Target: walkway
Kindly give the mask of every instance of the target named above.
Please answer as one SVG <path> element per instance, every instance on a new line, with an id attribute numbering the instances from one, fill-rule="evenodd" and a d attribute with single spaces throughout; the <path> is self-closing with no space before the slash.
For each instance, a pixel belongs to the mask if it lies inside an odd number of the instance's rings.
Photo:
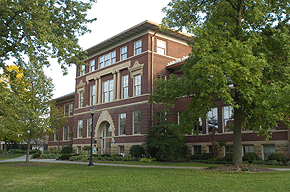
<path id="1" fill-rule="evenodd" d="M 183 167 L 165 166 L 156 166 L 138 165 L 119 164 L 100 163 L 98 163 L 94 162 L 94 165 L 97 166 L 112 166 L 129 167 L 148 168 L 162 168 L 181 169 L 191 169 L 200 170 L 204 168 L 205 167 Z M 29 162 L 35 162 L 52 163 L 56 163 L 75 164 L 83 164 L 88 165 L 88 162 L 70 161 L 61 160 L 49 159 L 32 159 L 30 158 Z M 22 156 L 17 158 L 4 160 L 0 161 L 0 163 L 5 162 L 25 162 L 26 160 L 26 155 L 24 155 Z"/>

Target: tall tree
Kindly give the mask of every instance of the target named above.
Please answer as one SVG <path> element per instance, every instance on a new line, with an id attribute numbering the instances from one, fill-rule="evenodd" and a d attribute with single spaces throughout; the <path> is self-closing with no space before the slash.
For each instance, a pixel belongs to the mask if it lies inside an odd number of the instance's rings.
<path id="1" fill-rule="evenodd" d="M 182 68 L 184 75 L 180 80 L 173 74 L 167 82 L 163 81 L 158 82 L 156 90 L 151 99 L 155 102 L 174 107 L 174 101 L 183 96 L 191 98 L 191 102 L 187 105 L 188 122 L 200 118 L 206 118 L 206 113 L 219 101 L 232 106 L 234 119 L 233 142 L 233 165 L 238 166 L 242 165 L 242 156 L 241 133 L 242 127 L 247 127 L 269 139 L 271 132 L 267 130 L 277 125 L 278 121 L 289 125 L 289 103 L 288 96 L 290 92 L 290 67 L 289 63 L 290 43 L 289 27 L 290 13 L 289 1 L 280 0 L 194 0 L 172 0 L 163 11 L 168 15 L 162 20 L 165 26 L 181 30 L 186 30 L 194 35 L 195 41 L 192 45 L 192 53 Z"/>
<path id="2" fill-rule="evenodd" d="M 85 63 L 81 60 L 85 58 L 85 53 L 78 44 L 78 35 L 83 35 L 89 31 L 86 25 L 96 20 L 97 19 L 87 19 L 87 10 L 91 9 L 92 4 L 97 0 L 89 0 L 85 2 L 78 0 L 32 0 L 28 1 L 22 0 L 18 1 L 12 0 L 0 0 L 0 69 L 7 65 L 6 61 L 12 58 L 16 59 L 14 63 L 20 66 L 25 65 L 25 59 L 29 58 L 29 62 L 33 63 L 38 62 L 43 65 L 49 66 L 48 57 L 57 58 L 65 74 L 67 65 L 75 64 L 79 66 Z"/>

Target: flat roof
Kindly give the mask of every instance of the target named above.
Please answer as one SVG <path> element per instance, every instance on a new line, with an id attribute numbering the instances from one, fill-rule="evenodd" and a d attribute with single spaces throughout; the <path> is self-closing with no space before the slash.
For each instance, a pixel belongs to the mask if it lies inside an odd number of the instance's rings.
<path id="1" fill-rule="evenodd" d="M 105 49 L 119 42 L 137 34 L 145 30 L 149 30 L 156 31 L 159 29 L 161 29 L 161 25 L 154 23 L 150 21 L 147 20 L 130 28 L 106 40 L 102 42 L 87 49 L 86 48 L 87 54 L 88 56 L 92 55 L 95 53 Z M 187 42 L 193 42 L 193 36 L 185 33 L 183 33 L 169 28 L 165 28 L 168 30 L 159 30 L 158 33 L 160 33 L 180 39 Z"/>
<path id="2" fill-rule="evenodd" d="M 72 93 L 66 94 L 64 95 L 54 99 L 55 101 L 59 102 L 70 99 L 74 99 L 75 95 L 75 92 L 70 92 Z"/>

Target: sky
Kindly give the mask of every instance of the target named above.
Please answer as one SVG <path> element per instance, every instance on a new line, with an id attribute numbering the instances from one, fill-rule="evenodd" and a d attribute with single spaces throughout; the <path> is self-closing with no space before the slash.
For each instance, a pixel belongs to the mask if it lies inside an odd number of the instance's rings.
<path id="1" fill-rule="evenodd" d="M 85 50 L 101 42 L 138 24 L 146 20 L 159 24 L 161 24 L 162 18 L 166 16 L 165 13 L 162 13 L 162 8 L 167 6 L 170 0 L 97 0 L 97 3 L 93 5 L 91 10 L 88 11 L 88 18 L 92 18 L 96 17 L 97 21 L 93 22 L 92 24 L 88 25 L 88 28 L 91 29 L 91 33 L 88 33 L 83 36 L 79 38 L 79 43 L 81 47 Z M 64 76 L 63 75 L 60 67 L 55 60 L 51 60 L 51 67 L 45 70 L 46 75 L 52 78 L 55 86 L 54 94 L 54 98 L 57 98 L 67 94 L 75 91 L 75 87 L 76 67 L 74 66 L 68 68 L 68 75 Z"/>

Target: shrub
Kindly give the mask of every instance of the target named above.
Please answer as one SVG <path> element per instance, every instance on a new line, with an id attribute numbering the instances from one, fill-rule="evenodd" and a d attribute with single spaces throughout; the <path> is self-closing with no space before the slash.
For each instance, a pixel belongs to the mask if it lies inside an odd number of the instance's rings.
<path id="1" fill-rule="evenodd" d="M 261 160 L 259 156 L 257 154 L 253 153 L 246 153 L 243 157 L 243 161 L 249 161 L 247 162 L 252 163 L 253 160 Z"/>
<path id="2" fill-rule="evenodd" d="M 277 165 L 277 161 L 275 160 L 268 160 L 266 163 L 266 165 Z"/>
<path id="3" fill-rule="evenodd" d="M 286 166 L 290 166 L 290 162 L 286 162 L 285 165 Z"/>
<path id="4" fill-rule="evenodd" d="M 278 167 L 279 166 L 283 166 L 284 164 L 281 162 L 277 162 Z"/>
<path id="5" fill-rule="evenodd" d="M 225 162 L 226 161 L 232 162 L 233 158 L 233 153 L 226 153 L 225 157 L 224 158 Z"/>
<path id="6" fill-rule="evenodd" d="M 40 158 L 41 154 L 42 153 L 35 153 L 32 155 L 32 158 L 36 159 L 34 158 Z"/>
<path id="7" fill-rule="evenodd" d="M 91 148 L 90 146 L 85 146 L 84 145 L 83 150 L 89 152 Z"/>
<path id="8" fill-rule="evenodd" d="M 243 164 L 249 164 L 249 162 L 247 161 L 243 161 Z"/>
<path id="9" fill-rule="evenodd" d="M 83 161 L 87 160 L 91 157 L 87 154 L 81 154 L 76 156 L 72 156 L 68 159 L 71 161 L 79 161 L 77 160 Z"/>
<path id="10" fill-rule="evenodd" d="M 141 158 L 144 154 L 144 150 L 143 146 L 139 145 L 133 145 L 130 149 L 130 153 L 133 157 L 137 158 Z"/>
<path id="11" fill-rule="evenodd" d="M 21 153 L 25 154 L 26 152 L 26 150 L 16 149 L 15 150 L 15 154 L 23 154 Z M 7 152 L 7 153 L 14 154 L 14 149 L 9 149 Z"/>
<path id="12" fill-rule="evenodd" d="M 122 161 L 132 161 L 133 160 L 132 156 L 125 156 L 127 157 L 122 157 Z"/>
<path id="13" fill-rule="evenodd" d="M 200 160 L 201 154 L 195 154 L 190 156 L 190 160 Z"/>
<path id="14" fill-rule="evenodd" d="M 212 158 L 212 154 L 208 153 L 202 153 L 200 157 L 200 160 L 208 160 Z"/>
<path id="15" fill-rule="evenodd" d="M 262 160 L 254 160 L 253 159 L 252 164 L 266 164 L 266 161 Z"/>
<path id="16" fill-rule="evenodd" d="M 70 153 L 65 153 L 61 154 L 58 158 L 58 159 L 63 160 L 69 160 L 69 158 L 73 155 Z"/>
<path id="17" fill-rule="evenodd" d="M 42 159 L 57 159 L 59 155 L 57 154 L 52 154 L 54 153 L 50 154 L 41 154 L 39 158 Z"/>
<path id="18" fill-rule="evenodd" d="M 0 149 L 0 153 L 4 153 L 4 150 L 2 149 Z"/>
<path id="19" fill-rule="evenodd" d="M 152 162 L 156 161 L 156 158 L 142 158 L 138 161 L 143 162 Z"/>
<path id="20" fill-rule="evenodd" d="M 73 152 L 73 150 L 71 146 L 69 145 L 66 146 L 61 149 L 61 154 L 68 154 Z"/>
<path id="21" fill-rule="evenodd" d="M 286 161 L 286 157 L 282 155 L 275 153 L 273 153 L 269 155 L 267 160 L 276 160 L 278 162 L 282 162 L 284 164 Z"/>
<path id="22" fill-rule="evenodd" d="M 57 154 L 61 153 L 60 152 L 58 149 L 54 148 L 50 148 L 50 153 Z"/>

